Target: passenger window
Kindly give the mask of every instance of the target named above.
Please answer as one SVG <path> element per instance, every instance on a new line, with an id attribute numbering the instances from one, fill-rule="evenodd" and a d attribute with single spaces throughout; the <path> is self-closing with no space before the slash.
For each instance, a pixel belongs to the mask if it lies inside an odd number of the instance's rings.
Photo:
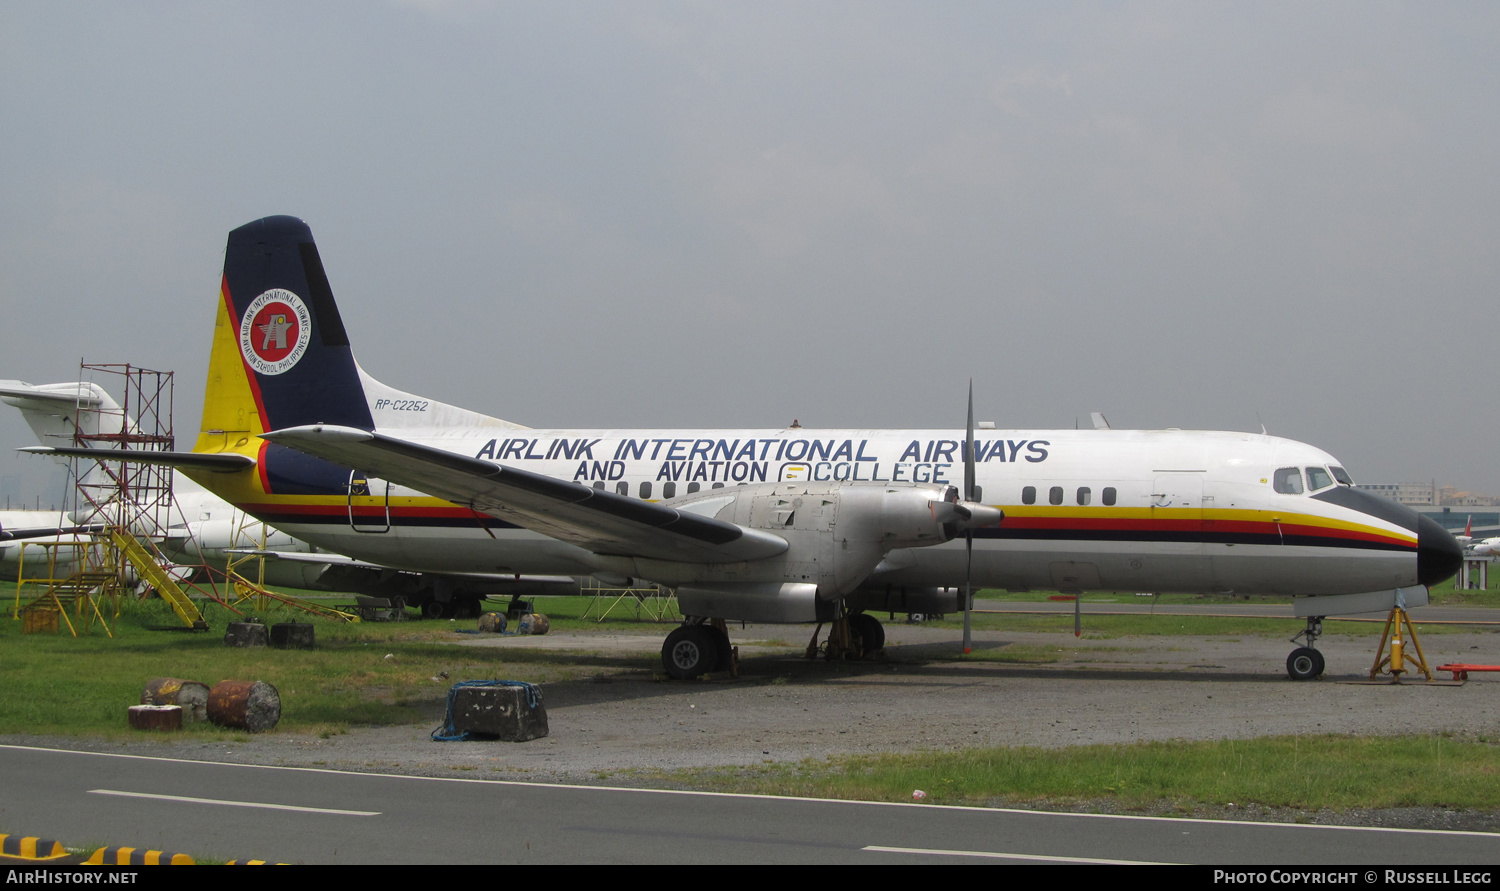
<path id="1" fill-rule="evenodd" d="M 1087 505 L 1091 503 L 1091 489 L 1088 487 L 1080 487 L 1077 491 L 1077 503 L 1080 505 Z"/>
<path id="2" fill-rule="evenodd" d="M 724 488 L 724 483 L 720 482 L 716 482 L 711 485 L 711 489 L 719 489 Z"/>
<path id="3" fill-rule="evenodd" d="M 646 481 L 641 483 L 640 488 L 640 497 L 643 499 L 650 499 L 652 492 L 652 482 Z"/>
<path id="4" fill-rule="evenodd" d="M 687 493 L 690 494 L 698 492 L 700 489 L 700 484 L 696 482 L 690 482 L 687 487 Z"/>
<path id="5" fill-rule="evenodd" d="M 669 499 L 676 496 L 676 486 L 675 482 L 668 481 L 664 483 L 663 490 L 663 497 Z"/>
<path id="6" fill-rule="evenodd" d="M 593 488 L 597 490 L 603 491 L 605 487 L 604 481 L 597 481 L 593 484 Z"/>
<path id="7" fill-rule="evenodd" d="M 1049 502 L 1053 505 L 1060 505 L 1063 503 L 1064 491 L 1062 487 L 1058 486 L 1050 487 L 1049 494 Z"/>
<path id="8" fill-rule="evenodd" d="M 1036 488 L 1033 486 L 1025 486 L 1022 491 L 1022 503 L 1028 505 L 1036 504 Z"/>
<path id="9" fill-rule="evenodd" d="M 629 487 L 628 482 L 621 481 L 616 484 L 616 494 L 624 496 L 628 496 L 629 492 Z"/>
<path id="10" fill-rule="evenodd" d="M 1105 487 L 1102 493 L 1102 501 L 1105 506 L 1113 506 L 1116 504 L 1117 494 L 1115 487 Z"/>
<path id="11" fill-rule="evenodd" d="M 1275 491 L 1282 494 L 1301 494 L 1303 490 L 1301 474 L 1297 467 L 1277 469 L 1274 474 L 1273 486 Z"/>
<path id="12" fill-rule="evenodd" d="M 1339 466 L 1330 466 L 1330 470 L 1335 479 L 1341 484 L 1347 486 L 1353 486 L 1354 484 L 1351 477 L 1343 467 Z"/>
<path id="13" fill-rule="evenodd" d="M 1333 485 L 1333 479 L 1324 467 L 1308 467 L 1306 469 L 1308 485 L 1310 491 L 1316 491 Z"/>

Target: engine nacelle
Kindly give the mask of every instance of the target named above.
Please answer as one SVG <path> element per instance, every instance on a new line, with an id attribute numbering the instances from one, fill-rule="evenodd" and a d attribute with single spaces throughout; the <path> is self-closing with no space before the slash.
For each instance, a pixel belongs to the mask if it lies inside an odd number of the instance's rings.
<path id="1" fill-rule="evenodd" d="M 726 564 L 694 564 L 621 557 L 601 557 L 601 568 L 675 586 L 686 614 L 771 621 L 814 621 L 824 608 L 809 605 L 808 590 L 824 601 L 838 600 L 857 588 L 891 550 L 941 544 L 954 538 L 963 523 L 999 522 L 999 510 L 960 502 L 955 486 L 939 484 L 845 482 L 783 482 L 703 491 L 666 502 L 679 511 L 707 516 L 775 534 L 788 542 L 788 550 L 775 558 Z"/>
<path id="2" fill-rule="evenodd" d="M 794 623 L 829 621 L 836 618 L 834 602 L 818 597 L 816 584 L 761 582 L 755 583 L 708 585 L 683 585 L 676 587 L 679 609 L 685 615 L 730 618 L 759 623 Z"/>
<path id="3" fill-rule="evenodd" d="M 939 588 L 890 585 L 862 586 L 846 597 L 847 607 L 852 610 L 867 610 L 877 612 L 943 614 L 961 612 L 963 608 L 963 589 L 959 587 Z"/>

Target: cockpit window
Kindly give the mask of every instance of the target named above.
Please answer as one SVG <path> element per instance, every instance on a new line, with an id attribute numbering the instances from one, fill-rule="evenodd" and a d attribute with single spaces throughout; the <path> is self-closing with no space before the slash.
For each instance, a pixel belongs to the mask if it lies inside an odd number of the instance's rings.
<path id="1" fill-rule="evenodd" d="M 1300 469 L 1293 467 L 1277 469 L 1274 474 L 1274 488 L 1276 492 L 1284 494 L 1301 494 L 1303 490 L 1302 479 Z"/>
<path id="2" fill-rule="evenodd" d="M 1334 480 L 1325 468 L 1321 467 L 1306 467 L 1308 486 L 1311 491 L 1316 491 L 1334 485 Z"/>
<path id="3" fill-rule="evenodd" d="M 1353 486 L 1354 484 L 1351 477 L 1344 468 L 1337 466 L 1331 466 L 1329 468 L 1337 482 L 1345 486 Z"/>

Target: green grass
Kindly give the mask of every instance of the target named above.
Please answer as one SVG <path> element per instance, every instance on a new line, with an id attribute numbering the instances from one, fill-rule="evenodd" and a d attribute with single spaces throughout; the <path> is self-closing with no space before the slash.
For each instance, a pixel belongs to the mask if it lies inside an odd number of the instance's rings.
<path id="1" fill-rule="evenodd" d="M 97 625 L 89 635 L 22 635 L 20 621 L 0 618 L 0 733 L 128 735 L 125 708 L 137 702 L 144 683 L 156 677 L 182 677 L 213 684 L 224 679 L 265 680 L 281 692 L 284 713 L 278 730 L 327 735 L 358 725 L 394 725 L 436 721 L 448 686 L 459 680 L 504 678 L 544 683 L 621 670 L 655 671 L 660 667 L 654 653 L 624 655 L 514 647 L 459 647 L 452 644 L 474 638 L 454 632 L 475 627 L 475 620 L 343 624 L 315 618 L 318 649 L 311 651 L 228 648 L 222 642 L 224 624 L 239 617 L 211 605 L 205 609 L 213 630 L 205 634 L 154 629 L 182 625 L 161 601 L 122 600 L 120 617 L 111 617 L 112 640 Z M 1302 627 L 1301 620 L 1162 616 L 1090 616 L 1091 595 L 1085 603 L 1084 637 L 1093 640 L 1140 636 L 1200 635 L 1289 637 Z M 537 597 L 534 607 L 549 617 L 554 632 L 664 636 L 676 621 L 656 621 L 627 602 L 619 604 L 602 623 L 596 620 L 598 606 L 588 597 Z M 1072 613 L 1052 615 L 976 614 L 972 619 L 978 629 L 1072 634 Z M 980 661 L 1040 663 L 1061 659 L 1052 647 L 1005 647 L 970 655 Z M 1329 619 L 1324 632 L 1377 639 L 1381 625 Z M 257 612 L 267 621 L 309 620 L 306 614 L 277 605 Z M 329 603 L 348 602 L 349 596 L 288 592 Z M 952 614 L 935 624 L 959 633 L 962 615 Z M 1469 629 L 1418 625 L 1421 635 Z M 187 732 L 210 734 L 226 732 L 198 725 Z M 805 629 L 796 628 L 781 636 L 801 641 Z M 1044 600 L 1045 592 L 1025 596 Z"/>
<path id="2" fill-rule="evenodd" d="M 0 690 L 0 733 L 133 733 L 126 726 L 126 707 L 139 702 L 141 690 L 154 677 L 180 677 L 212 684 L 225 679 L 262 680 L 278 688 L 283 708 L 279 730 L 334 734 L 352 725 L 407 724 L 432 720 L 452 682 L 469 679 L 520 679 L 541 683 L 655 661 L 640 658 L 552 652 L 529 649 L 456 647 L 455 628 L 474 628 L 475 621 L 342 624 L 315 617 L 317 648 L 312 651 L 225 647 L 222 640 L 225 623 L 238 617 L 213 607 L 205 607 L 212 630 L 206 633 L 155 630 L 181 624 L 161 601 L 121 601 L 121 615 L 109 618 L 113 639 L 96 624 L 91 633 L 74 639 L 69 633 L 22 635 L 20 621 L 0 619 Z M 270 623 L 310 617 L 279 606 L 256 613 Z M 188 732 L 223 733 L 199 725 Z"/>
<path id="3" fill-rule="evenodd" d="M 706 790 L 877 801 L 911 801 L 913 790 L 925 790 L 928 803 L 985 806 L 1078 806 L 1106 799 L 1125 809 L 1177 808 L 1187 812 L 1207 806 L 1255 805 L 1313 810 L 1363 808 L 1433 807 L 1493 810 L 1500 808 L 1500 747 L 1492 739 L 1462 740 L 1441 736 L 1378 737 L 1311 736 L 1192 742 L 1181 741 L 1071 747 L 1063 749 L 1010 748 L 835 758 L 792 765 L 768 764 L 755 767 L 664 772 L 651 776 Z"/>

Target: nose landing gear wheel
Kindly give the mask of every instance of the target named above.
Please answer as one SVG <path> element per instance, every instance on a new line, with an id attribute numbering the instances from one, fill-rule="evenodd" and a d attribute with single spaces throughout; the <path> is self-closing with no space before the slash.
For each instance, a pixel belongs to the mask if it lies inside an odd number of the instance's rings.
<path id="1" fill-rule="evenodd" d="M 1292 680 L 1307 680 L 1316 678 L 1322 675 L 1325 667 L 1325 661 L 1323 655 L 1318 651 L 1309 647 L 1299 647 L 1290 654 L 1286 663 L 1288 674 Z"/>
<path id="2" fill-rule="evenodd" d="M 719 661 L 718 642 L 715 635 L 701 625 L 685 625 L 676 629 L 667 636 L 662 648 L 662 661 L 667 674 L 674 679 L 685 680 L 697 677 L 714 670 Z"/>

